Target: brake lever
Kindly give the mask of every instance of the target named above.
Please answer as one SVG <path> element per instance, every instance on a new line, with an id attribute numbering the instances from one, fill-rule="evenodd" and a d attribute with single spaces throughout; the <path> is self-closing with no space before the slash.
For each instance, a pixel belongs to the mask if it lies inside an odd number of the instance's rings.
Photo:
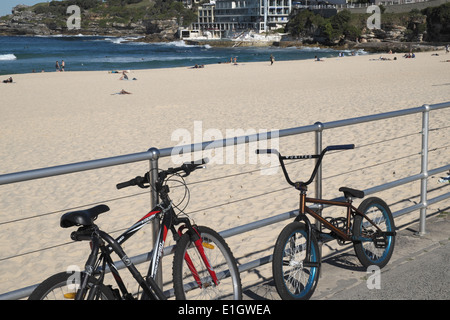
<path id="1" fill-rule="evenodd" d="M 184 178 L 185 177 L 189 176 L 190 175 L 190 171 L 188 172 L 189 171 L 184 171 L 184 174 L 180 175 L 180 176 Z"/>
<path id="2" fill-rule="evenodd" d="M 149 177 L 149 173 L 148 172 L 143 176 L 145 177 L 140 177 L 139 181 L 137 181 L 137 185 L 141 188 L 148 188 L 150 187 Z M 144 185 L 147 181 L 149 184 L 149 185 L 146 186 Z"/>

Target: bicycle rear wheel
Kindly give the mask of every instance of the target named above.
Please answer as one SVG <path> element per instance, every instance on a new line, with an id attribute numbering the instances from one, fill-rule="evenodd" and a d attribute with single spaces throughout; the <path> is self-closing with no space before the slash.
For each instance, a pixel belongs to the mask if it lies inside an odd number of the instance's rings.
<path id="1" fill-rule="evenodd" d="M 278 293 L 283 300 L 305 300 L 310 298 L 314 292 L 318 281 L 320 265 L 312 267 L 303 265 L 306 259 L 307 243 L 307 230 L 304 223 L 296 222 L 292 222 L 285 227 L 279 235 L 274 248 L 272 267 L 274 281 Z M 320 254 L 318 244 L 315 235 L 311 234 L 311 251 L 310 258 L 311 262 L 318 263 Z"/>
<path id="2" fill-rule="evenodd" d="M 202 237 L 205 254 L 218 279 L 218 285 L 214 282 L 199 252 L 188 234 L 184 234 L 177 243 L 174 255 L 173 268 L 173 276 L 174 288 L 176 299 L 185 300 L 238 300 L 242 299 L 242 289 L 240 276 L 235 259 L 230 249 L 223 238 L 216 232 L 208 227 L 198 226 L 197 229 Z M 189 267 L 185 259 L 187 253 L 192 263 Z M 196 273 L 192 271 L 192 265 L 195 269 Z"/>
<path id="3" fill-rule="evenodd" d="M 367 268 L 372 265 L 378 266 L 380 268 L 384 267 L 387 264 L 391 257 L 394 249 L 395 241 L 395 235 L 373 237 L 375 236 L 376 228 L 360 215 L 356 215 L 354 219 L 353 234 L 355 237 L 370 238 L 375 238 L 375 241 L 360 241 L 354 242 L 354 249 L 357 257 L 363 266 Z M 366 215 L 384 232 L 394 232 L 395 230 L 394 220 L 391 212 L 387 204 L 382 200 L 375 197 L 371 197 L 362 202 L 358 208 L 358 210 Z"/>
<path id="4" fill-rule="evenodd" d="M 27 300 L 74 300 L 77 291 L 75 287 L 74 289 L 73 278 L 74 278 L 73 273 L 61 272 L 50 277 L 42 282 L 32 293 Z M 101 284 L 97 287 L 99 291 L 98 300 L 117 300 L 110 287 Z M 93 283 L 95 283 L 95 279 L 93 277 L 88 283 L 90 291 L 93 287 Z"/>

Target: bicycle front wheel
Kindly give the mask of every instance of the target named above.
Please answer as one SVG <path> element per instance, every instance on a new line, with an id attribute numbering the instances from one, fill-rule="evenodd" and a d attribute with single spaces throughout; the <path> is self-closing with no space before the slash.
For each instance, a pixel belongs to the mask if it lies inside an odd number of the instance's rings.
<path id="1" fill-rule="evenodd" d="M 27 300 L 74 300 L 77 292 L 74 282 L 74 273 L 61 272 L 50 277 L 41 283 L 32 293 Z M 96 287 L 99 293 L 95 295 L 98 300 L 117 300 L 110 287 L 101 284 Z M 89 288 L 88 293 L 94 286 L 95 280 L 93 277 L 88 283 Z"/>
<path id="2" fill-rule="evenodd" d="M 367 268 L 372 265 L 382 268 L 387 264 L 391 257 L 394 249 L 395 239 L 394 235 L 381 236 L 376 236 L 376 228 L 360 215 L 356 215 L 354 219 L 353 232 L 354 238 L 372 239 L 372 241 L 355 241 L 354 246 L 355 252 L 357 257 L 363 266 Z M 375 197 L 367 199 L 360 204 L 357 210 L 364 214 L 372 221 L 384 232 L 388 232 L 392 234 L 395 230 L 394 220 L 391 212 L 387 204 L 382 200 Z"/>
<path id="3" fill-rule="evenodd" d="M 174 255 L 173 268 L 173 276 L 174 288 L 176 299 L 185 300 L 238 300 L 242 299 L 242 289 L 240 276 L 235 259 L 230 249 L 223 238 L 216 232 L 208 227 L 198 226 L 197 229 L 200 234 L 202 239 L 202 243 L 206 258 L 216 276 L 218 281 L 214 280 L 212 273 L 207 268 L 203 259 L 191 238 L 186 232 L 177 243 Z"/>
<path id="4" fill-rule="evenodd" d="M 308 237 L 306 227 L 304 223 L 296 222 L 292 222 L 285 227 L 280 234 L 276 242 L 274 249 L 272 265 L 273 276 L 276 288 L 278 293 L 283 300 L 305 300 L 310 298 L 314 292 L 318 281 L 320 266 L 307 266 L 305 263 L 308 241 Z M 320 255 L 318 244 L 313 233 L 310 238 L 310 262 L 315 263 L 319 263 Z"/>

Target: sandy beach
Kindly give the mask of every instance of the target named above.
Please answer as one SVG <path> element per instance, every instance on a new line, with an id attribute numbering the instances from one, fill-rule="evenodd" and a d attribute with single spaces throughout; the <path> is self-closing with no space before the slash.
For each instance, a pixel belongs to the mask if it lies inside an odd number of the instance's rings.
<path id="1" fill-rule="evenodd" d="M 70 61 L 66 61 L 68 71 L 1 76 L 0 81 L 13 76 L 14 83 L 0 83 L 0 174 L 4 174 L 146 151 L 151 147 L 163 148 L 192 142 L 199 137 L 205 141 L 224 138 L 230 133 L 283 129 L 416 107 L 450 101 L 450 54 L 438 51 L 419 53 L 412 59 L 403 58 L 401 54 L 381 55 L 390 60 L 380 60 L 380 54 L 326 59 L 322 63 L 314 60 L 252 63 L 206 65 L 203 69 L 184 68 L 141 70 L 130 70 L 127 80 L 119 80 L 120 74 L 104 72 L 70 72 Z M 61 214 L 78 207 L 86 208 L 100 202 L 107 204 L 112 210 L 99 218 L 98 225 L 116 235 L 143 216 L 149 209 L 149 194 L 141 189 L 116 190 L 115 184 L 143 174 L 149 169 L 148 161 L 56 177 L 0 186 L 0 294 L 39 283 L 52 274 L 65 270 L 71 265 L 83 266 L 89 247 L 86 243 L 70 243 L 71 230 L 58 227 Z M 253 163 L 247 147 L 243 162 L 231 149 L 225 155 L 207 154 L 215 158 L 206 170 L 200 170 L 187 178 L 190 188 L 190 203 L 186 211 L 196 223 L 222 231 L 297 208 L 297 193 L 287 185 L 280 170 L 270 175 L 260 173 L 269 164 Z M 421 114 L 324 131 L 323 145 L 354 143 L 357 149 L 328 155 L 323 162 L 324 198 L 339 197 L 338 187 L 343 186 L 365 189 L 420 172 Z M 239 264 L 268 255 L 287 221 L 226 239 Z M 446 165 L 450 156 L 448 144 L 450 112 L 449 108 L 430 114 L 430 127 L 436 129 L 430 133 L 430 148 L 429 169 Z M 375 195 L 383 198 L 395 211 L 419 201 L 420 182 L 415 182 Z M 314 134 L 281 138 L 278 147 L 283 154 L 308 154 L 314 152 Z M 146 252 L 151 248 L 151 228 L 147 227 L 124 245 L 130 256 Z M 313 163 L 303 161 L 288 166 L 292 175 L 300 180 L 309 177 Z M 429 177 L 430 197 L 448 192 L 436 177 Z M 241 275 L 244 286 L 261 280 L 260 274 L 250 271 Z M 172 255 L 164 260 L 164 280 L 170 283 Z M 418 218 L 419 211 L 400 218 L 397 224 Z M 161 169 L 173 165 L 170 157 L 159 160 Z M 431 206 L 430 211 L 450 206 L 449 200 Z M 132 94 L 118 94 L 122 89 Z M 342 213 L 325 211 L 324 215 Z M 176 203 L 177 189 L 172 197 Z"/>

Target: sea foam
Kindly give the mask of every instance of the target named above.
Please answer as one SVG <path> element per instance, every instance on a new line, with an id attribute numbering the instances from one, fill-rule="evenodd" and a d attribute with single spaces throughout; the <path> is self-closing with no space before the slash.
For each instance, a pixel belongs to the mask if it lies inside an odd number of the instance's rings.
<path id="1" fill-rule="evenodd" d="M 0 61 L 15 60 L 18 58 L 13 54 L 0 54 Z"/>

